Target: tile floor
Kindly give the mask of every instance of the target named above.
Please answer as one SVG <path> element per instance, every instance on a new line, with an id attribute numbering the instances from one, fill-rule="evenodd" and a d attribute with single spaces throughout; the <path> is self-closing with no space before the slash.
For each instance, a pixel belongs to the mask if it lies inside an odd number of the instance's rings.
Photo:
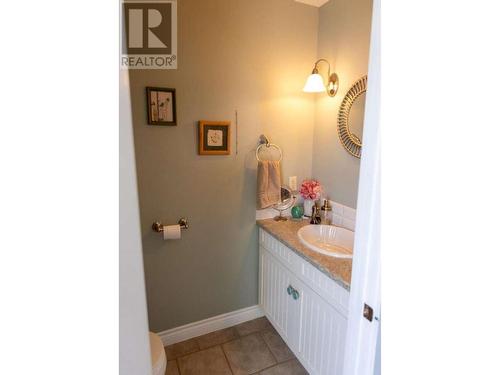
<path id="1" fill-rule="evenodd" d="M 249 374 L 270 375 L 308 375 L 307 371 L 301 365 L 276 331 L 265 317 L 238 325 L 165 347 L 168 365 L 167 366 L 166 375 L 241 375 Z"/>

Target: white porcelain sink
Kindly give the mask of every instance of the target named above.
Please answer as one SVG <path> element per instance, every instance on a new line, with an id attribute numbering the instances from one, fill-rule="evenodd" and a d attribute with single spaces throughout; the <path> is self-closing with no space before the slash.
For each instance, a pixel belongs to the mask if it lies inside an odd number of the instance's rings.
<path id="1" fill-rule="evenodd" d="M 354 232 L 346 229 L 330 225 L 307 225 L 298 230 L 298 237 L 305 246 L 314 251 L 330 256 L 340 258 L 352 258 L 354 239 Z"/>

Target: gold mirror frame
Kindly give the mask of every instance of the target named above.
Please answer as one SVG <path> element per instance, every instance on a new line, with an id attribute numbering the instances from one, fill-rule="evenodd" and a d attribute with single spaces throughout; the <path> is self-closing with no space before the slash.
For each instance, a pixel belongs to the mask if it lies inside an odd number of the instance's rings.
<path id="1" fill-rule="evenodd" d="M 352 155 L 360 159 L 361 154 L 362 142 L 356 135 L 350 132 L 349 125 L 349 114 L 352 106 L 357 98 L 361 95 L 366 92 L 367 80 L 367 76 L 365 75 L 353 84 L 345 96 L 340 106 L 338 117 L 338 122 L 337 129 L 339 138 L 344 148 Z"/>

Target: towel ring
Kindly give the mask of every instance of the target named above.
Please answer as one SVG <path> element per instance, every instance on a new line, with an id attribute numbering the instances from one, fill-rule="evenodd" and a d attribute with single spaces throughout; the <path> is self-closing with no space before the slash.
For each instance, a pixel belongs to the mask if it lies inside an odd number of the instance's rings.
<path id="1" fill-rule="evenodd" d="M 259 153 L 260 149 L 264 146 L 268 148 L 271 147 L 273 147 L 279 151 L 280 155 L 280 157 L 278 161 L 281 162 L 282 160 L 282 151 L 279 146 L 278 146 L 275 144 L 267 142 L 268 143 L 263 143 L 258 146 L 256 150 L 256 158 L 258 161 L 262 161 L 259 157 Z"/>

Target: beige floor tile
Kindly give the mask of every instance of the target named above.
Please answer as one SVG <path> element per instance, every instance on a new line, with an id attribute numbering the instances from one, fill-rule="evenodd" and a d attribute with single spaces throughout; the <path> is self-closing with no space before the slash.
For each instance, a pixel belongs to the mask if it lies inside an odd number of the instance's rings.
<path id="1" fill-rule="evenodd" d="M 167 360 L 167 364 L 166 373 L 165 375 L 179 375 L 178 365 L 177 364 L 177 360 Z"/>
<path id="2" fill-rule="evenodd" d="M 198 337 L 197 339 L 200 349 L 204 349 L 213 346 L 222 344 L 236 339 L 239 337 L 237 332 L 234 327 L 229 327 L 231 328 L 224 329 L 217 331 Z"/>
<path id="3" fill-rule="evenodd" d="M 182 375 L 231 375 L 231 371 L 228 365 L 223 352 L 220 346 L 217 346 L 188 355 L 178 359 L 179 368 Z"/>
<path id="4" fill-rule="evenodd" d="M 272 328 L 272 326 L 265 316 L 257 319 L 242 323 L 236 326 L 235 327 L 238 332 L 239 336 L 244 336 L 257 332 L 270 329 Z"/>
<path id="5" fill-rule="evenodd" d="M 271 366 L 277 362 L 269 350 L 260 334 L 256 333 L 256 334 L 249 335 L 234 341 L 229 342 L 223 345 L 223 349 L 230 364 L 232 370 L 235 375 L 251 374 Z"/>
<path id="6" fill-rule="evenodd" d="M 308 373 L 299 362 L 299 361 L 295 359 L 293 360 L 279 364 L 273 367 L 267 369 L 259 373 L 261 375 L 309 375 Z"/>
<path id="7" fill-rule="evenodd" d="M 263 338 L 276 358 L 278 362 L 284 362 L 293 358 L 294 358 L 294 354 L 288 347 L 279 334 L 274 330 L 267 331 L 261 332 Z"/>
<path id="8" fill-rule="evenodd" d="M 167 361 L 175 359 L 181 356 L 195 352 L 199 350 L 198 344 L 196 339 L 192 339 L 181 342 L 165 347 L 167 357 Z"/>

